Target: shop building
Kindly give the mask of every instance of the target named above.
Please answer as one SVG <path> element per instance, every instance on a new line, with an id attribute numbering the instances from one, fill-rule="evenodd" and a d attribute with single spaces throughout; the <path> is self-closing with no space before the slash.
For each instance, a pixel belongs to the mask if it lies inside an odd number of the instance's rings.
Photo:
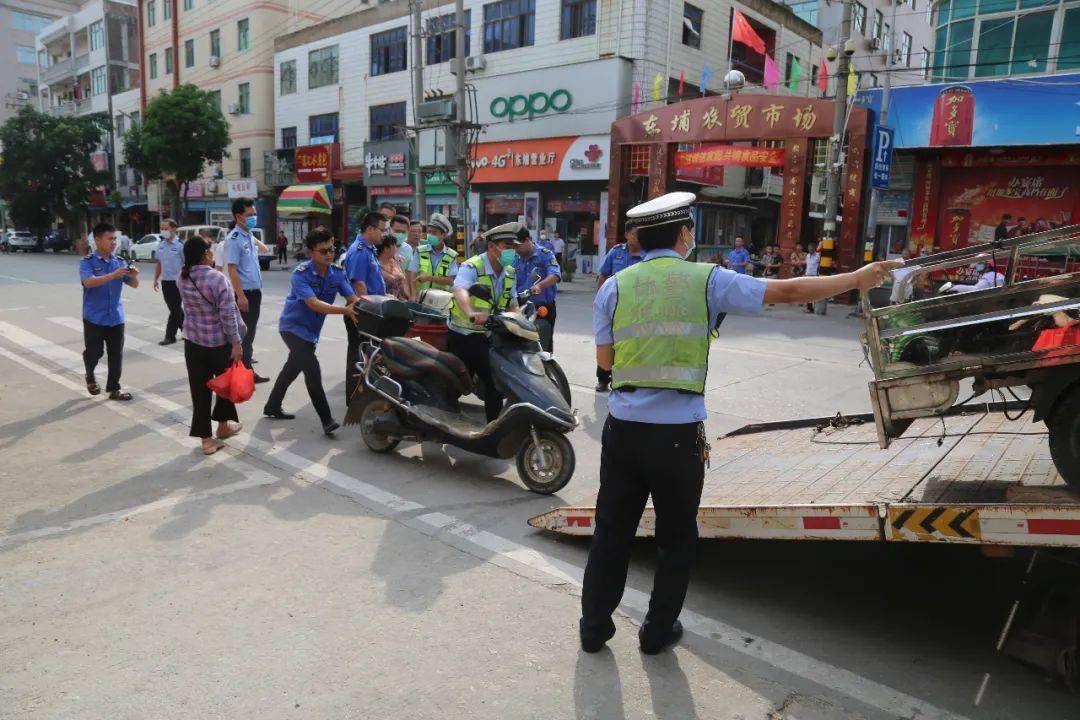
<path id="1" fill-rule="evenodd" d="M 892 251 L 934 252 L 1078 223 L 1080 213 L 1080 73 L 1041 76 L 1036 79 L 1019 78 L 898 88 L 891 94 L 887 124 L 893 128 L 896 148 L 895 169 L 877 213 L 877 255 Z M 882 96 L 879 90 L 860 92 L 857 103 L 876 114 Z"/>

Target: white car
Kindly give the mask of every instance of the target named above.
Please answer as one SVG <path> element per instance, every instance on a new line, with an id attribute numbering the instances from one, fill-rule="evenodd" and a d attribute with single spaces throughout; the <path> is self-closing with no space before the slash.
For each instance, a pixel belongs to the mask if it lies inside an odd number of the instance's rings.
<path id="1" fill-rule="evenodd" d="M 38 250 L 38 241 L 29 231 L 8 231 L 7 242 L 9 249 L 13 252 L 21 250 L 25 252 L 32 252 Z"/>
<path id="2" fill-rule="evenodd" d="M 136 261 L 152 261 L 156 260 L 156 249 L 159 241 L 162 239 L 160 234 L 156 233 L 152 233 L 144 236 L 135 243 L 132 248 L 132 258 Z"/>
<path id="3" fill-rule="evenodd" d="M 219 226 L 211 225 L 191 225 L 178 228 L 178 234 L 181 241 L 185 242 L 192 237 L 199 234 L 209 238 L 215 243 L 215 248 L 223 242 L 228 233 L 227 229 Z M 272 249 L 268 253 L 259 255 L 259 262 L 262 270 L 268 270 L 275 255 Z M 264 232 L 262 228 L 255 228 L 251 232 L 257 240 L 265 245 Z"/>

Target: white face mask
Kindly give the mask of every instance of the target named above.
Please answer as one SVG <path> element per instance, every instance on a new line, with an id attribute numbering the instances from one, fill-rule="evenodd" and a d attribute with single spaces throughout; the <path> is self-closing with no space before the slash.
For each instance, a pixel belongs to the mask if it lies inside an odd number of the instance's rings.
<path id="1" fill-rule="evenodd" d="M 689 246 L 685 253 L 683 255 L 683 259 L 688 259 L 693 252 L 696 247 L 696 241 L 694 235 L 692 231 L 687 231 L 690 233 Z"/>

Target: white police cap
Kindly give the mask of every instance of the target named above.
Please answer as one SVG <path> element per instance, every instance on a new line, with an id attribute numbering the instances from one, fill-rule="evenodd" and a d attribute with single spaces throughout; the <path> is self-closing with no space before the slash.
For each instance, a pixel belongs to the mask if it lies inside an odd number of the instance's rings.
<path id="1" fill-rule="evenodd" d="M 524 226 L 522 223 L 514 221 L 497 226 L 492 228 L 483 234 L 483 238 L 488 242 L 506 242 L 515 245 L 520 244 L 520 233 Z"/>
<path id="2" fill-rule="evenodd" d="M 645 228 L 680 222 L 692 222 L 693 218 L 690 206 L 696 199 L 695 193 L 687 192 L 671 192 L 631 208 L 626 214 L 628 225 L 638 228 Z"/>
<path id="3" fill-rule="evenodd" d="M 441 231 L 445 234 L 451 234 L 453 231 L 453 226 L 451 222 L 444 214 L 436 212 L 431 215 L 428 224 L 429 227 L 433 227 Z"/>

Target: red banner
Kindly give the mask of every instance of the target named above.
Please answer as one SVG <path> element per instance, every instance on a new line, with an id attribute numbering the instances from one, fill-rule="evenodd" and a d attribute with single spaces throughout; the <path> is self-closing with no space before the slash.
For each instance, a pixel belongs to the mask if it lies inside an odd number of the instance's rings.
<path id="1" fill-rule="evenodd" d="M 327 144 L 296 147 L 295 152 L 295 175 L 298 183 L 325 183 L 331 180 L 331 146 Z"/>
<path id="2" fill-rule="evenodd" d="M 802 229 L 808 147 L 807 138 L 793 138 L 786 141 L 786 163 L 783 174 L 784 186 L 777 240 L 781 248 L 781 254 L 786 260 L 800 240 Z M 785 262 L 782 269 L 786 272 L 790 272 L 790 266 Z"/>
<path id="3" fill-rule="evenodd" d="M 780 148 L 771 148 L 736 146 L 716 144 L 705 144 L 694 150 L 676 152 L 675 165 L 676 170 L 704 168 L 715 166 L 780 167 L 784 166 L 784 150 Z"/>

